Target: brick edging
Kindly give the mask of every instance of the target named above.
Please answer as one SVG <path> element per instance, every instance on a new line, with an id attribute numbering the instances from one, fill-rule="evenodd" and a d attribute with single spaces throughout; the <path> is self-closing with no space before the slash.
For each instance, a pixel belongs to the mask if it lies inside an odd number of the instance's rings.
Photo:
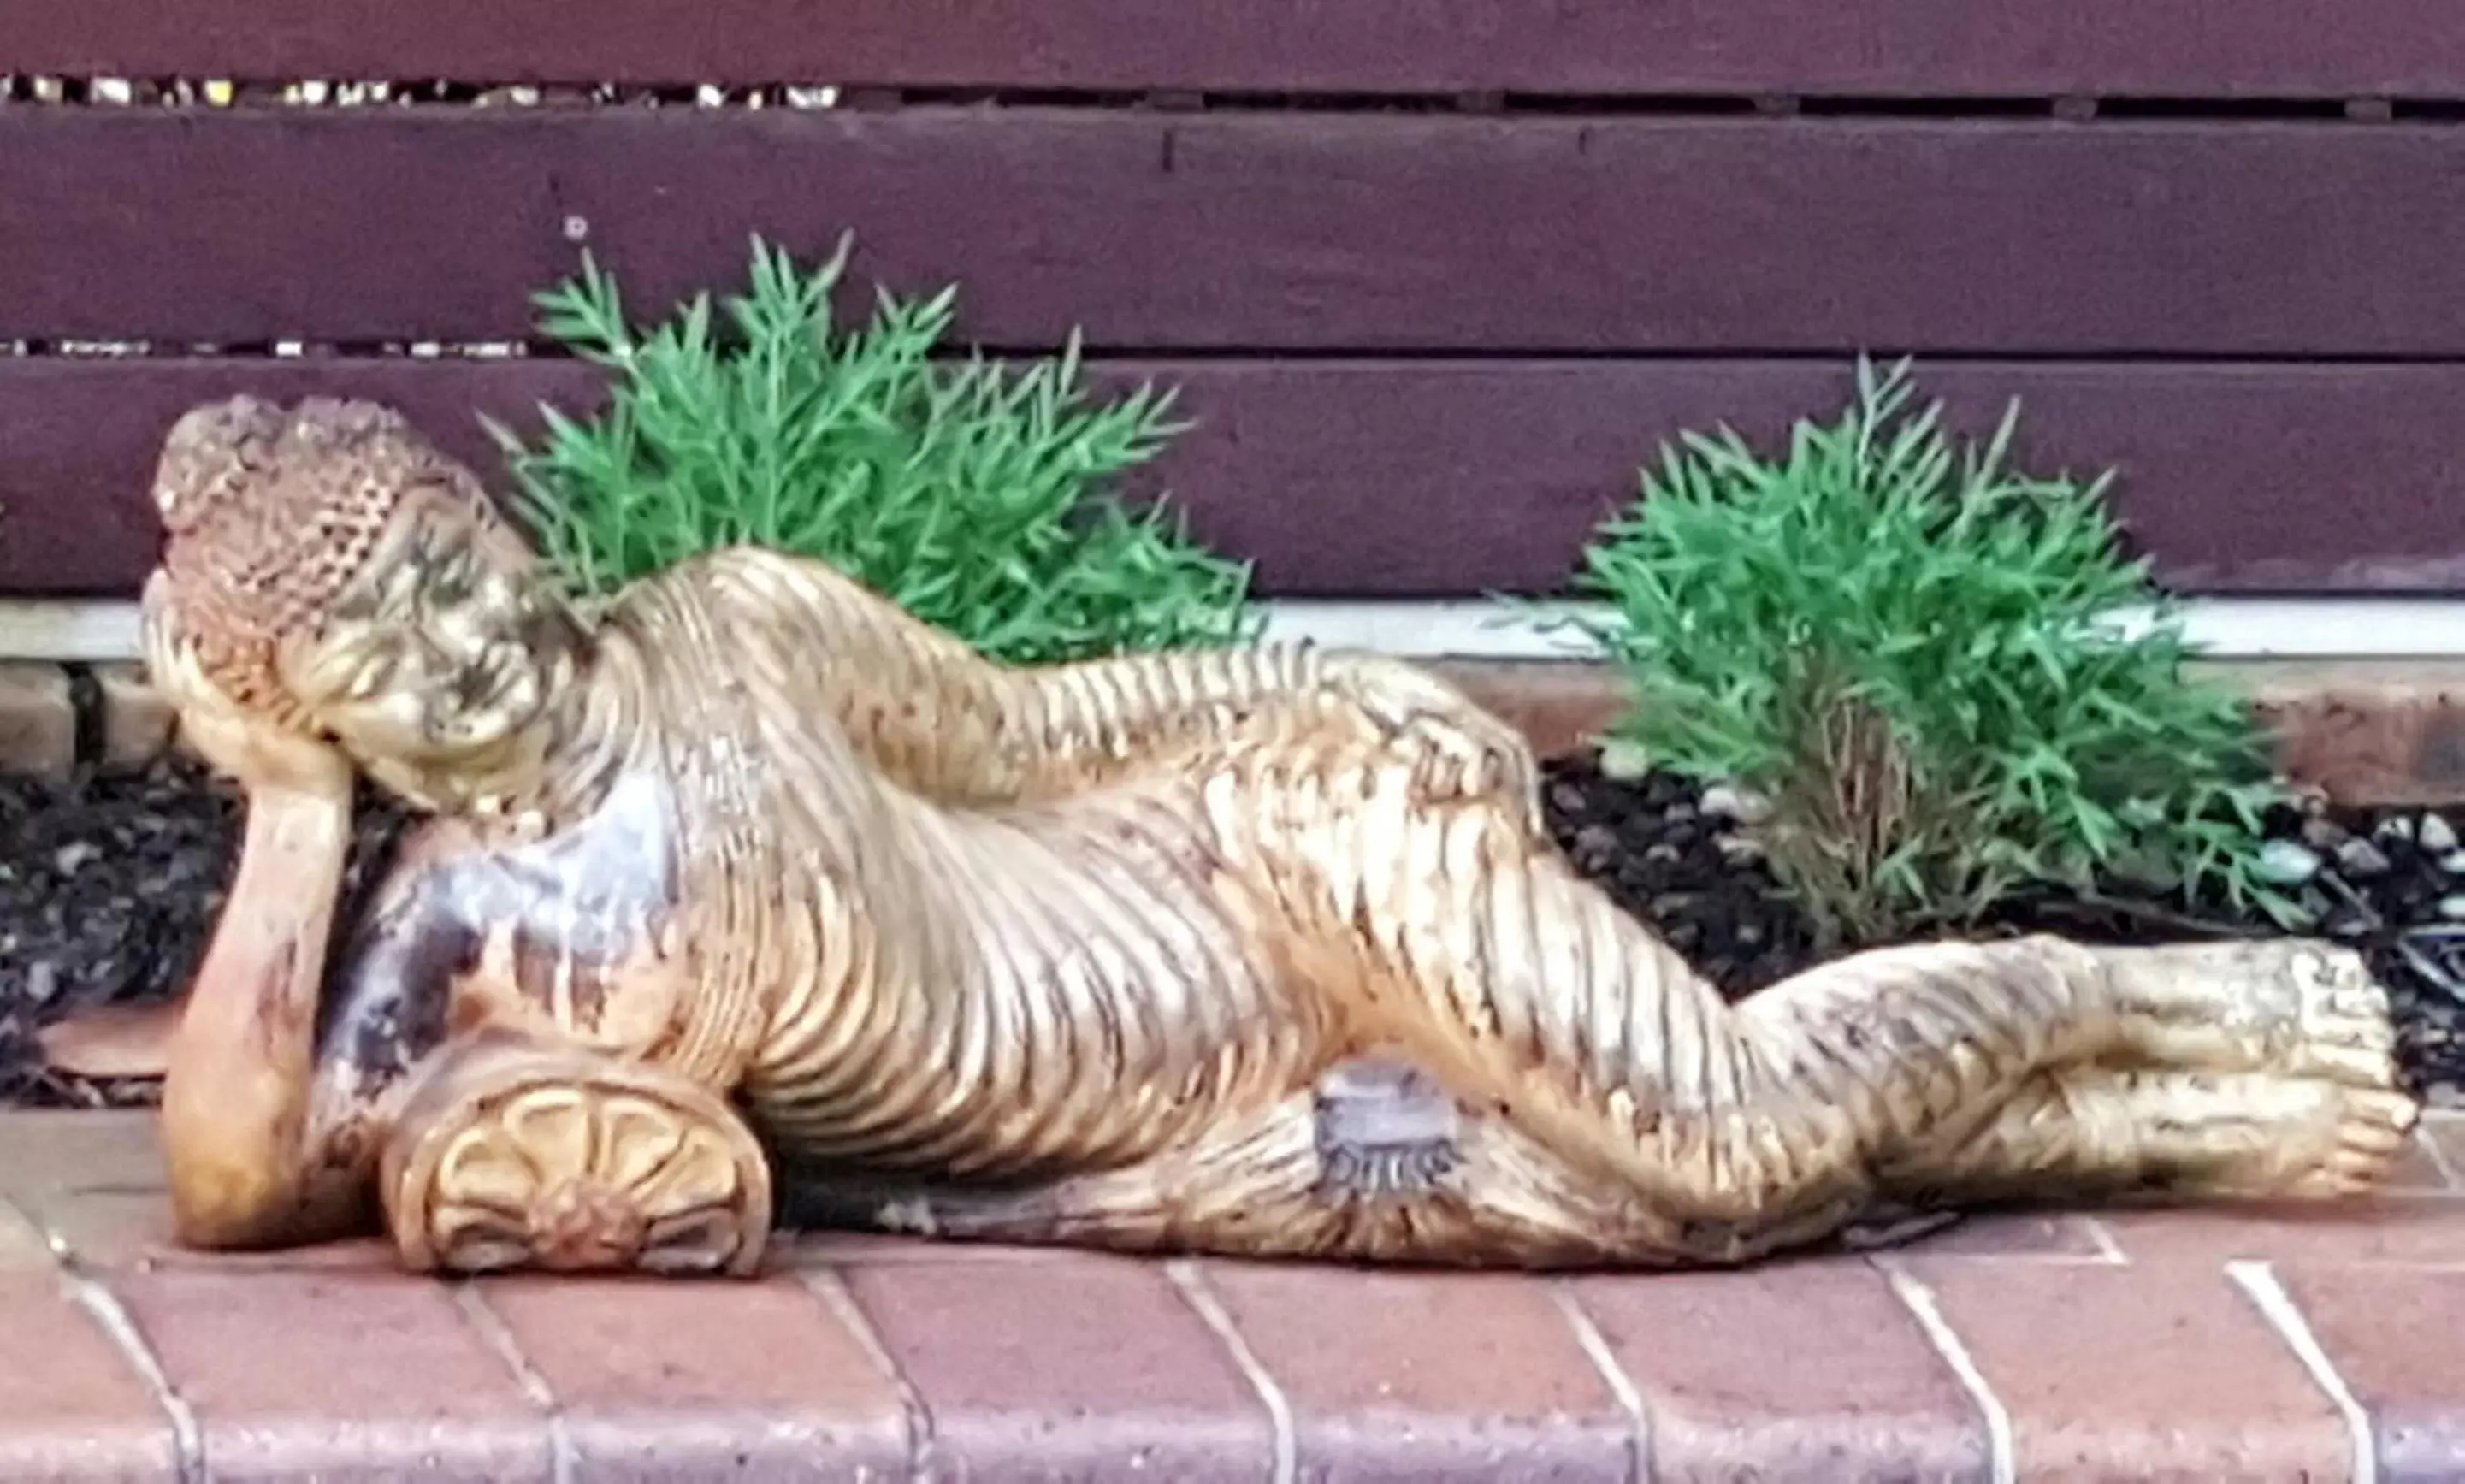
<path id="1" fill-rule="evenodd" d="M 2465 1462 L 2465 1343 L 2449 1318 L 2465 1296 L 2465 1195 L 2451 1171 L 2465 1147 L 2465 1118 L 2432 1114 L 2384 1199 L 2335 1208 L 2095 1209 L 1989 1216 L 1887 1255 L 1813 1257 L 1714 1274 L 1460 1274 L 1307 1264 L 1155 1259 L 836 1234 L 787 1238 L 753 1283 L 520 1277 L 452 1284 L 400 1274 L 373 1240 L 245 1257 L 187 1251 L 168 1243 L 151 1119 L 141 1113 L 0 1113 L 0 1476 L 298 1476 L 321 1471 L 508 1479 L 695 1474 L 1291 1479 L 1303 1476 L 1646 1478 L 1751 1476 L 2007 1479 L 2070 1470 L 2100 1476 L 2455 1477 Z"/>
<path id="2" fill-rule="evenodd" d="M 2257 715 L 2278 737 L 2280 763 L 2295 779 L 2344 803 L 2420 807 L 2465 803 L 2465 659 L 2453 660 L 2231 661 L 2198 667 L 2247 690 Z M 141 767 L 171 743 L 172 718 L 133 663 L 88 667 L 33 661 L 0 661 L 0 770 L 63 779 L 84 764 L 111 771 Z M 1525 732 L 1544 757 L 1578 750 L 1610 728 L 1623 705 L 1623 688 L 1613 668 L 1596 661 L 1440 659 L 1428 663 Z"/>
<path id="3" fill-rule="evenodd" d="M 2427 807 L 2465 804 L 2465 659 L 2449 660 L 2225 661 L 2198 663 L 2193 671 L 2243 690 L 2259 719 L 2277 738 L 2279 764 L 2296 782 L 2321 790 L 2339 804 Z M 1608 731 L 1624 705 L 1624 692 L 1613 669 L 1594 661 L 1445 660 L 1434 664 L 1477 699 L 1520 726 L 1544 755 L 1573 751 Z"/>
<path id="4" fill-rule="evenodd" d="M 167 704 L 146 681 L 141 667 L 133 662 L 91 665 L 25 660 L 0 660 L 0 772 L 63 781 L 88 765 L 106 772 L 134 771 L 155 760 L 173 741 L 174 720 Z"/>

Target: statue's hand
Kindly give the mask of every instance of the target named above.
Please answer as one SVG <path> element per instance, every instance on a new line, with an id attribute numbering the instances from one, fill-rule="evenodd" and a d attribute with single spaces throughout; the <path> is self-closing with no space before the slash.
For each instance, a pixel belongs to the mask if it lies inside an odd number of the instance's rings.
<path id="1" fill-rule="evenodd" d="M 1412 757 L 1414 797 L 1424 803 L 1442 804 L 1505 796 L 1536 833 L 1542 830 L 1539 765 L 1522 732 L 1480 707 L 1445 681 L 1414 665 L 1380 656 L 1353 656 L 1344 663 L 1343 673 L 1348 694 L 1370 722 Z"/>
<path id="2" fill-rule="evenodd" d="M 142 634 L 149 681 L 175 713 L 179 737 L 214 771 L 234 781 L 251 793 L 274 791 L 348 797 L 353 770 L 348 758 L 330 742 L 254 714 L 237 704 L 204 674 L 180 630 L 160 573 L 145 586 L 142 607 Z"/>

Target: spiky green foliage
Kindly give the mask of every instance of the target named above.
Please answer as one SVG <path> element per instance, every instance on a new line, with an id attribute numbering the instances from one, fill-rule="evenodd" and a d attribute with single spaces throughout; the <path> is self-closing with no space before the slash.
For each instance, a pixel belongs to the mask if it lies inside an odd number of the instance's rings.
<path id="1" fill-rule="evenodd" d="M 648 330 L 629 323 L 617 283 L 586 255 L 579 276 L 538 297 L 545 333 L 613 373 L 610 404 L 587 420 L 544 408 L 544 436 L 536 448 L 491 422 L 517 486 L 517 499 L 550 560 L 586 597 L 721 544 L 754 543 L 827 560 L 1001 660 L 1036 664 L 1132 650 L 1246 641 L 1255 631 L 1247 566 L 1201 549 L 1160 503 L 1134 509 L 1108 491 L 1109 480 L 1152 458 L 1184 425 L 1169 420 L 1171 396 L 1144 386 L 1110 403 L 1092 403 L 1081 387 L 1077 337 L 1062 355 L 1017 365 L 935 355 L 953 319 L 954 290 L 913 300 L 881 290 L 869 323 L 843 331 L 833 324 L 833 297 L 850 258 L 847 241 L 810 273 L 756 238 L 747 291 L 715 308 L 703 293 Z"/>
<path id="2" fill-rule="evenodd" d="M 1936 403 L 1911 413 L 1907 363 L 1880 370 L 1861 359 L 1854 401 L 1835 422 L 1796 424 L 1783 457 L 1765 458 L 1731 429 L 1683 435 L 1642 478 L 1641 498 L 1601 528 L 1579 581 L 1611 616 L 1578 620 L 1627 670 L 1634 698 L 1615 733 L 1649 764 L 1704 780 L 1738 780 L 1771 802 L 1763 835 L 1776 877 L 1800 900 L 1827 945 L 1866 944 L 1970 925 L 2024 883 L 2088 891 L 2120 875 L 2260 906 L 2290 924 L 2300 913 L 2258 870 L 2262 811 L 2281 796 L 2259 728 L 2236 698 L 2187 676 L 2180 614 L 2138 561 L 2124 558 L 2103 498 L 2111 479 L 2033 478 L 2007 467 L 2017 403 L 1983 445 L 1947 435 Z M 2121 609 L 2145 609 L 2151 621 L 2131 633 L 2112 622 Z"/>

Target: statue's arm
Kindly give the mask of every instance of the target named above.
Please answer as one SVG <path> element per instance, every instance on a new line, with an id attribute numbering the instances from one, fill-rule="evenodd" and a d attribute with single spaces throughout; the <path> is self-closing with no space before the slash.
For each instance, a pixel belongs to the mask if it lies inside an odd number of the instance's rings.
<path id="1" fill-rule="evenodd" d="M 157 573 L 144 592 L 144 632 L 150 675 L 174 707 L 182 737 L 216 772 L 239 783 L 246 796 L 239 861 L 168 1045 L 161 1109 L 162 1139 L 176 1234 L 188 1245 L 221 1248 L 282 1245 L 331 1219 L 316 1166 L 313 1120 L 314 1038 L 329 942 L 334 933 L 352 826 L 353 773 L 347 759 L 324 743 L 258 720 L 237 708 L 206 678 L 176 630 L 165 582 Z"/>
<path id="2" fill-rule="evenodd" d="M 873 763 L 905 786 L 953 802 L 997 802 L 1063 793 L 1102 781 L 1122 768 L 1255 726 L 1348 730 L 1366 741 L 1411 740 L 1430 764 L 1422 782 L 1434 794 L 1507 788 L 1536 799 L 1536 768 L 1521 735 L 1421 666 L 1381 655 L 1277 645 L 1141 653 L 1032 668 L 1002 666 L 826 563 L 742 546 L 714 557 L 714 569 L 759 600 L 754 611 L 776 615 L 785 631 L 774 638 L 814 657 L 798 670 Z"/>
<path id="3" fill-rule="evenodd" d="M 1029 735 L 1049 787 L 1099 779 L 1121 761 L 1219 739 L 1238 727 L 1263 725 L 1271 732 L 1329 734 L 1395 746 L 1399 759 L 1410 759 L 1418 789 L 1430 803 L 1501 790 L 1516 794 L 1538 824 L 1538 766 L 1522 735 L 1432 672 L 1407 661 L 1378 654 L 1293 646 L 1125 655 L 1005 675 L 1014 694 L 1015 730 Z"/>

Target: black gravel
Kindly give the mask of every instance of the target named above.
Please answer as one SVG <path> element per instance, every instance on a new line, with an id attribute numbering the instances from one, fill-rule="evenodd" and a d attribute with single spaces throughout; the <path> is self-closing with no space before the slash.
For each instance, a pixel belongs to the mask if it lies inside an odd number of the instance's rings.
<path id="1" fill-rule="evenodd" d="M 241 815 L 231 788 L 176 760 L 140 775 L 87 779 L 57 788 L 21 778 L 0 778 L 0 1103 L 92 1105 L 149 1101 L 153 1083 L 100 1084 L 49 1073 L 34 1053 L 32 1030 L 57 1015 L 95 1005 L 152 1003 L 173 993 L 193 975 L 236 857 Z M 1812 939 L 1737 824 L 1693 785 L 1665 774 L 1626 781 L 1604 776 L 1593 753 L 1553 761 L 1546 799 L 1550 829 L 1575 863 L 1735 996 L 1764 986 L 1810 963 Z M 2441 903 L 2465 914 L 2465 810 L 2437 814 L 2425 849 L 2421 810 L 2335 810 L 2306 815 L 2290 810 L 2271 822 L 2271 834 L 2321 865 L 2306 892 L 2323 915 L 2322 932 L 2362 948 L 2393 992 L 2407 1074 L 2436 1102 L 2465 1102 L 2465 922 L 2442 916 Z M 2271 924 L 2224 905 L 2156 898 L 2113 884 L 2094 902 L 2051 895 L 2013 903 L 1988 930 L 2053 930 L 2099 942 L 2141 942 L 2273 932 Z M 353 853 L 352 890 L 363 890 L 400 835 L 401 814 L 377 801 L 364 801 Z"/>
<path id="2" fill-rule="evenodd" d="M 57 786 L 22 777 L 0 776 L 0 1104 L 99 1105 L 151 1101 L 157 1087 L 152 1082 L 100 1083 L 55 1074 L 42 1065 L 32 1038 L 34 1028 L 63 1014 L 99 1005 L 140 1005 L 167 998 L 190 980 L 200 961 L 237 856 L 242 822 L 236 791 L 182 760 L 167 760 L 143 774 L 85 778 Z M 363 801 L 347 880 L 350 892 L 365 890 L 376 864 L 399 838 L 400 814 L 378 801 Z"/>

